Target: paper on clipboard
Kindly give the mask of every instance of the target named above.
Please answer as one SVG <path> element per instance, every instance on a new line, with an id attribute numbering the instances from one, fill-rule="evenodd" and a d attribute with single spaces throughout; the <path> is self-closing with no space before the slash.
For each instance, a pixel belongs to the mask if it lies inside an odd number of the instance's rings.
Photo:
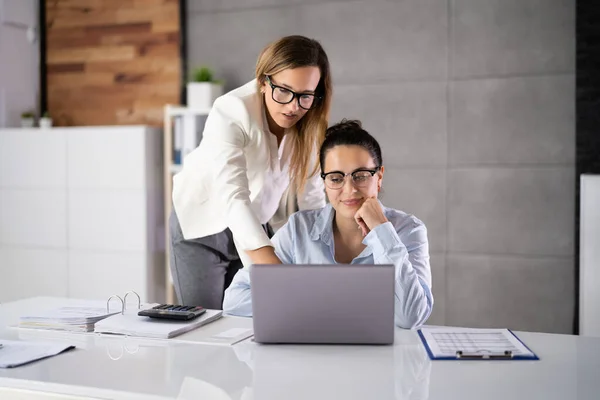
<path id="1" fill-rule="evenodd" d="M 510 355 L 511 358 L 537 359 L 537 356 L 528 348 L 508 329 L 483 329 L 461 328 L 421 328 L 419 332 L 431 358 L 434 359 L 456 359 L 459 354 L 472 357 L 487 358 L 486 356 L 497 356 Z"/>

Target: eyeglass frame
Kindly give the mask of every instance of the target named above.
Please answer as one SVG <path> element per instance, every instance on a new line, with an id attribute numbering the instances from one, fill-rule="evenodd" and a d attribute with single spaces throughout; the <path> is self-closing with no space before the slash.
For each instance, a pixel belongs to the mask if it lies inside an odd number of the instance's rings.
<path id="1" fill-rule="evenodd" d="M 374 168 L 376 169 L 360 168 L 348 173 L 344 173 L 341 171 L 331 171 L 327 173 L 321 173 L 320 175 L 324 182 L 326 186 L 333 190 L 338 190 L 343 188 L 345 184 L 347 176 L 353 176 L 351 181 L 354 186 L 359 187 L 365 187 L 363 186 L 358 186 L 354 181 L 353 175 L 358 172 L 368 172 L 371 174 L 371 178 L 381 169 L 381 165 Z M 332 174 L 338 174 L 343 175 L 343 180 L 342 185 L 338 188 L 332 188 L 327 185 L 326 177 Z"/>
<path id="2" fill-rule="evenodd" d="M 297 93 L 290 89 L 273 83 L 269 75 L 265 75 L 265 79 L 269 84 L 272 90 L 272 98 L 276 103 L 281 104 L 287 104 L 291 103 L 295 99 L 297 99 L 298 106 L 304 110 L 310 110 L 314 108 L 318 105 L 319 101 L 322 100 L 322 96 L 319 96 L 315 93 Z M 275 88 L 286 91 L 292 93 L 292 97 L 289 101 L 284 103 L 279 101 L 274 98 L 274 92 Z M 305 95 L 313 96 L 314 100 L 310 108 L 303 107 L 300 103 L 300 96 L 307 96 Z"/>

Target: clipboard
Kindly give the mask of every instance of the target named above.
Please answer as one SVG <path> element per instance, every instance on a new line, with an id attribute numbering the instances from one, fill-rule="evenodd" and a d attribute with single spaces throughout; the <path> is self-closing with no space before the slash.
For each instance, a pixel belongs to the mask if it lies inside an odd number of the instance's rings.
<path id="1" fill-rule="evenodd" d="M 510 329 L 485 329 L 463 328 L 420 328 L 417 332 L 431 360 L 539 360 L 538 356 L 520 339 Z"/>

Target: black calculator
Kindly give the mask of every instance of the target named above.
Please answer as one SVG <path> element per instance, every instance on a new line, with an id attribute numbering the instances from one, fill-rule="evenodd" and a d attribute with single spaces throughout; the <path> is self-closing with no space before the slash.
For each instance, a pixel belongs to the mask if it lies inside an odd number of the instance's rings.
<path id="1" fill-rule="evenodd" d="M 168 304 L 161 304 L 149 309 L 143 310 L 138 312 L 138 316 L 145 316 L 155 318 L 178 320 L 191 320 L 205 313 L 207 310 L 200 306 L 188 306 Z"/>

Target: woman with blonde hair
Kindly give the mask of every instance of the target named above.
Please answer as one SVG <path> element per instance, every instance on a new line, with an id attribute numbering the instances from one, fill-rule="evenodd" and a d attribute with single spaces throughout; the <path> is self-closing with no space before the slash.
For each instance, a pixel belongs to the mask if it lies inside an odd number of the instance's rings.
<path id="1" fill-rule="evenodd" d="M 221 310 L 224 291 L 240 268 L 255 263 L 280 264 L 269 239 L 273 232 L 267 223 L 275 214 L 288 188 L 296 191 L 299 209 L 317 209 L 325 206 L 325 195 L 322 181 L 316 172 L 318 167 L 317 152 L 324 138 L 327 127 L 332 91 L 330 68 L 326 53 L 317 41 L 301 36 L 287 36 L 267 45 L 258 57 L 254 80 L 222 96 L 216 100 L 206 122 L 201 144 L 185 158 L 183 169 L 173 180 L 173 212 L 170 219 L 170 266 L 179 303 Z"/>

